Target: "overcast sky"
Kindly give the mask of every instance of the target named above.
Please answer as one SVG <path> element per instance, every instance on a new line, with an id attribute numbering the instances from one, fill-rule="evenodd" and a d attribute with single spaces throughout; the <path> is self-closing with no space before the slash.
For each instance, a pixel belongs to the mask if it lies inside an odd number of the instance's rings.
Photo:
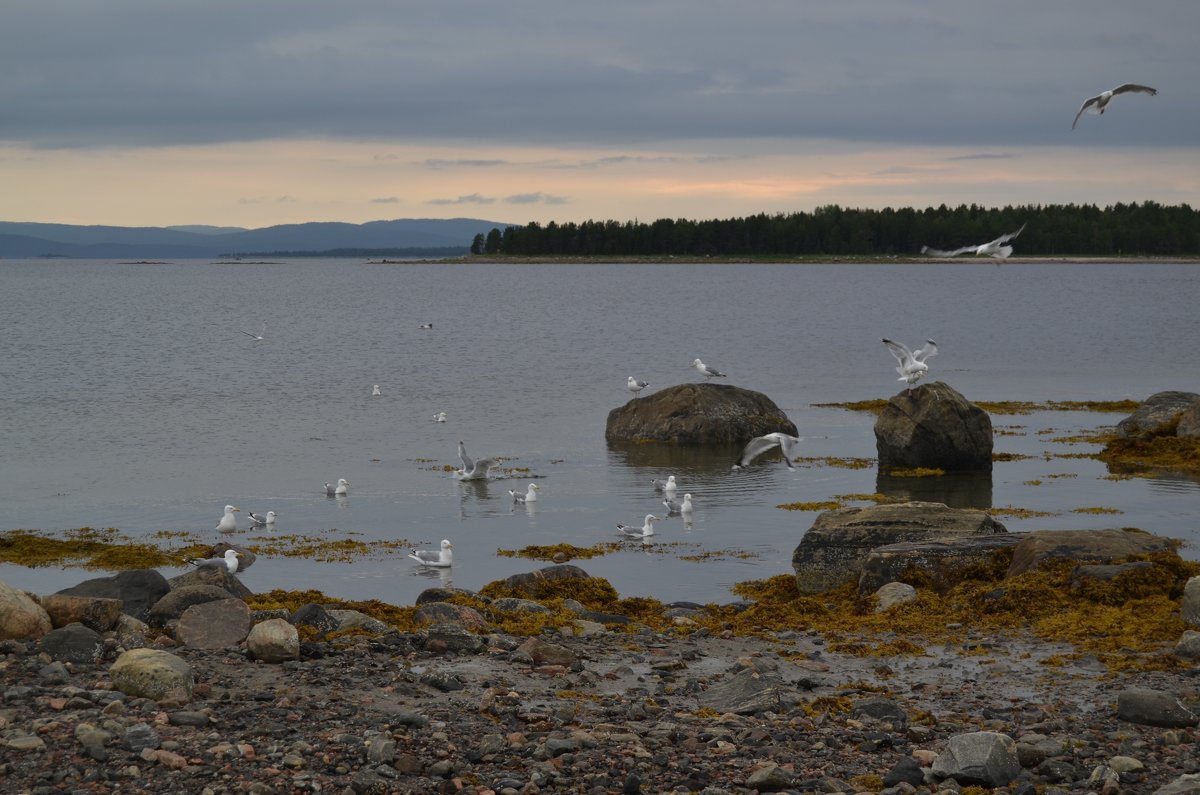
<path id="1" fill-rule="evenodd" d="M 341 0 L 14 0 L 0 12 L 0 220 L 127 225 L 213 224 L 252 227 L 307 221 L 471 216 L 512 223 L 675 217 L 702 219 L 805 210 L 827 204 L 861 207 L 1140 201 L 1198 204 L 1200 171 L 1200 1 L 1106 0 L 1007 2 L 872 0 L 737 2 L 514 0 Z M 1104 115 L 1072 120 L 1083 100 L 1126 81 L 1153 86 L 1161 93 L 1119 95 Z"/>

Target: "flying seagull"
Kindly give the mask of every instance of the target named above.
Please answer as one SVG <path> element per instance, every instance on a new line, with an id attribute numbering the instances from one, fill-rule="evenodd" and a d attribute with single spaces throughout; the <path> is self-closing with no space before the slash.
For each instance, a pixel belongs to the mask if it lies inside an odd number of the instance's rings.
<path id="1" fill-rule="evenodd" d="M 440 550 L 424 550 L 412 549 L 408 557 L 425 566 L 447 568 L 452 565 L 452 543 L 444 539 L 440 543 Z"/>
<path id="2" fill-rule="evenodd" d="M 790 469 L 794 469 L 792 460 L 793 456 L 793 451 L 802 438 L 778 432 L 774 432 L 751 439 L 745 447 L 740 458 L 732 467 L 735 470 L 749 466 L 755 458 L 772 449 L 777 447 L 782 451 L 784 464 Z"/>
<path id="3" fill-rule="evenodd" d="M 724 373 L 703 363 L 701 359 L 695 358 L 691 366 L 706 377 L 706 380 L 715 377 L 727 377 L 727 374 Z"/>
<path id="4" fill-rule="evenodd" d="M 905 345 L 883 337 L 882 341 L 888 348 L 898 361 L 896 372 L 901 376 L 898 380 L 905 381 L 910 389 L 916 383 L 926 374 L 929 368 L 925 361 L 938 353 L 937 344 L 931 339 L 926 340 L 926 345 L 914 352 Z"/>
<path id="5" fill-rule="evenodd" d="M 1027 224 L 1022 224 L 1021 228 L 1014 232 L 1006 234 L 984 244 L 966 246 L 953 250 L 943 250 L 922 246 L 921 253 L 932 257 L 947 258 L 966 253 L 973 253 L 978 256 L 987 255 L 997 259 L 1004 259 L 1011 255 L 1013 247 L 1004 244 L 1020 235 Z"/>
<path id="6" fill-rule="evenodd" d="M 1085 100 L 1077 113 L 1071 128 L 1074 129 L 1081 115 L 1087 111 L 1101 116 L 1115 95 L 1131 92 L 1147 93 L 1153 96 L 1158 93 L 1156 89 L 1138 84 L 1126 83 Z"/>
<path id="7" fill-rule="evenodd" d="M 490 471 L 499 461 L 495 458 L 481 458 L 470 462 L 468 467 L 464 461 L 464 468 L 455 472 L 455 476 L 460 480 L 464 481 L 479 480 L 487 480 Z"/>
<path id="8" fill-rule="evenodd" d="M 242 331 L 240 332 L 250 337 L 255 341 L 262 341 L 265 336 L 266 325 L 266 321 L 263 321 L 262 328 L 261 332 L 257 335 L 250 332 Z"/>
<path id="9" fill-rule="evenodd" d="M 637 538 L 644 538 L 653 535 L 655 531 L 653 525 L 660 518 L 652 514 L 646 514 L 643 526 L 640 528 L 629 526 L 622 524 L 617 524 L 617 529 L 620 534 L 628 537 Z"/>
<path id="10" fill-rule="evenodd" d="M 649 385 L 648 382 L 641 381 L 631 376 L 629 376 L 627 380 L 627 388 L 636 395 L 643 389 Z"/>

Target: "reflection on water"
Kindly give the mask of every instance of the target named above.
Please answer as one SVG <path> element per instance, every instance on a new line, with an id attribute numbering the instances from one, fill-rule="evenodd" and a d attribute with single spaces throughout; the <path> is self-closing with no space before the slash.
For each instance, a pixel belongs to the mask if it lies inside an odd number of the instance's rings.
<path id="1" fill-rule="evenodd" d="M 991 473 L 970 473 L 948 474 L 937 477 L 897 477 L 879 473 L 876 478 L 876 491 L 889 497 L 909 501 L 939 502 L 954 508 L 991 509 L 993 502 L 993 481 Z"/>
<path id="2" fill-rule="evenodd" d="M 620 465 L 665 470 L 686 470 L 693 473 L 729 473 L 740 454 L 741 447 L 708 446 L 704 447 L 683 446 L 666 443 L 644 443 L 608 442 L 610 463 Z M 765 456 L 759 461 L 767 463 L 772 460 Z"/>

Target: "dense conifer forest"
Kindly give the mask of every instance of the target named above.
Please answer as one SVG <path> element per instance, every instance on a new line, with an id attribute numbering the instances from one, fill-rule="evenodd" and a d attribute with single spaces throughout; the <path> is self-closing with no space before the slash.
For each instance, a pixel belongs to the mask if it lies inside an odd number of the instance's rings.
<path id="1" fill-rule="evenodd" d="M 942 250 L 980 244 L 1026 226 L 1020 237 L 1012 242 L 1018 256 L 1071 256 L 1200 257 L 1200 212 L 1187 205 L 1168 206 L 1149 201 L 1100 207 L 1093 205 L 1029 205 L 986 208 L 977 205 L 916 209 L 845 209 L 833 204 L 812 211 L 714 220 L 598 221 L 538 224 L 497 228 L 475 237 L 470 251 L 477 255 L 541 256 L 640 256 L 655 257 L 860 255 L 865 256 L 919 255 L 923 245 Z"/>

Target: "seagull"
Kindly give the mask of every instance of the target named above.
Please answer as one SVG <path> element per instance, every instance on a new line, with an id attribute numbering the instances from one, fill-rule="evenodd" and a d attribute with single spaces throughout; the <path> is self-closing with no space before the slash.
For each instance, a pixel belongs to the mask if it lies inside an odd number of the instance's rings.
<path id="1" fill-rule="evenodd" d="M 427 323 L 420 324 L 419 329 L 426 330 L 431 330 L 433 327 L 432 321 Z"/>
<path id="2" fill-rule="evenodd" d="M 685 493 L 682 504 L 680 507 L 680 514 L 684 517 L 685 521 L 689 520 L 693 513 L 692 495 L 689 493 Z"/>
<path id="3" fill-rule="evenodd" d="M 663 492 L 667 496 L 673 495 L 677 489 L 676 476 L 670 475 L 666 480 L 654 479 L 651 481 L 655 491 Z"/>
<path id="4" fill-rule="evenodd" d="M 261 333 L 257 335 L 250 332 L 242 331 L 240 332 L 250 337 L 255 341 L 262 341 L 265 336 L 266 325 L 266 321 L 263 321 Z"/>
<path id="5" fill-rule="evenodd" d="M 371 396 L 381 396 L 382 394 L 381 389 L 379 384 L 373 385 Z"/>
<path id="6" fill-rule="evenodd" d="M 960 254 L 972 252 L 977 255 L 987 255 L 997 259 L 1004 259 L 1011 255 L 1013 248 L 1004 244 L 1020 235 L 1027 224 L 1022 224 L 1021 228 L 1014 232 L 1003 235 L 987 243 L 962 247 L 954 250 L 943 250 L 922 246 L 921 254 L 939 258 L 947 258 L 956 256 Z"/>
<path id="7" fill-rule="evenodd" d="M 223 557 L 211 558 L 193 559 L 186 561 L 190 564 L 199 568 L 204 567 L 210 567 L 225 566 L 230 573 L 237 573 L 239 566 L 239 555 L 234 549 L 227 549 Z"/>
<path id="8" fill-rule="evenodd" d="M 1086 111 L 1099 115 L 1104 113 L 1106 108 L 1114 96 L 1129 92 L 1137 92 L 1146 93 L 1153 96 L 1158 93 L 1156 89 L 1138 84 L 1126 83 L 1088 99 L 1081 106 L 1072 124 L 1074 130 L 1080 116 Z"/>
<path id="9" fill-rule="evenodd" d="M 237 529 L 237 522 L 234 513 L 240 512 L 240 509 L 231 505 L 224 506 L 224 512 L 222 517 L 217 524 L 215 529 L 219 532 L 230 532 Z"/>
<path id="10" fill-rule="evenodd" d="M 262 526 L 274 524 L 277 516 L 276 512 L 272 511 L 268 511 L 265 515 L 266 516 L 257 514 L 252 511 L 248 513 L 248 514 L 254 526 Z"/>
<path id="11" fill-rule="evenodd" d="M 469 467 L 464 465 L 463 469 L 457 471 L 455 474 L 458 479 L 463 481 L 478 480 L 484 480 L 488 478 L 490 469 L 494 467 L 499 462 L 494 458 L 483 458 L 472 461 Z"/>
<path id="12" fill-rule="evenodd" d="M 691 366 L 709 379 L 713 377 L 727 377 L 727 374 L 726 374 L 706 365 L 699 358 L 695 358 Z"/>
<path id="13" fill-rule="evenodd" d="M 525 504 L 537 501 L 537 493 L 541 488 L 535 483 L 530 483 L 527 491 L 523 494 L 520 492 L 510 489 L 509 492 L 513 499 L 514 504 Z"/>
<path id="14" fill-rule="evenodd" d="M 334 486 L 327 482 L 324 484 L 326 493 L 328 497 L 339 496 L 346 496 L 348 493 L 348 486 L 351 485 L 348 480 L 343 478 L 338 480 L 336 486 Z"/>
<path id="15" fill-rule="evenodd" d="M 442 423 L 446 422 L 447 418 L 447 414 L 444 410 L 434 415 L 433 418 L 435 422 Z"/>
<path id="16" fill-rule="evenodd" d="M 648 382 L 640 381 L 631 376 L 627 380 L 627 388 L 636 395 L 643 389 L 649 385 Z"/>
<path id="17" fill-rule="evenodd" d="M 457 471 L 461 474 L 472 469 L 474 465 L 473 459 L 470 458 L 466 453 L 464 442 L 460 440 L 458 443 L 458 455 L 463 466 Z"/>
<path id="18" fill-rule="evenodd" d="M 449 568 L 452 564 L 452 551 L 453 545 L 447 540 L 443 539 L 440 544 L 440 550 L 420 550 L 413 548 L 408 557 L 425 566 L 441 568 Z"/>
<path id="19" fill-rule="evenodd" d="M 798 437 L 779 432 L 775 432 L 751 439 L 745 447 L 739 460 L 733 464 L 732 469 L 737 470 L 748 467 L 753 460 L 762 454 L 776 447 L 780 449 L 783 455 L 783 460 L 788 469 L 794 469 L 793 462 L 793 451 L 802 439 Z"/>
<path id="20" fill-rule="evenodd" d="M 897 380 L 904 381 L 908 384 L 909 389 L 923 377 L 929 369 L 925 360 L 937 354 L 938 350 L 937 345 L 931 338 L 927 340 L 925 346 L 915 352 L 911 351 L 906 345 L 885 338 L 881 339 L 898 361 L 896 371 L 901 377 Z"/>
<path id="21" fill-rule="evenodd" d="M 664 497 L 662 503 L 667 510 L 667 516 L 677 515 L 681 515 L 681 504 L 677 502 L 671 497 Z"/>
<path id="22" fill-rule="evenodd" d="M 644 538 L 654 534 L 653 522 L 661 520 L 653 514 L 647 514 L 642 527 L 638 528 L 620 524 L 616 525 L 619 533 L 625 536 L 635 538 Z"/>

